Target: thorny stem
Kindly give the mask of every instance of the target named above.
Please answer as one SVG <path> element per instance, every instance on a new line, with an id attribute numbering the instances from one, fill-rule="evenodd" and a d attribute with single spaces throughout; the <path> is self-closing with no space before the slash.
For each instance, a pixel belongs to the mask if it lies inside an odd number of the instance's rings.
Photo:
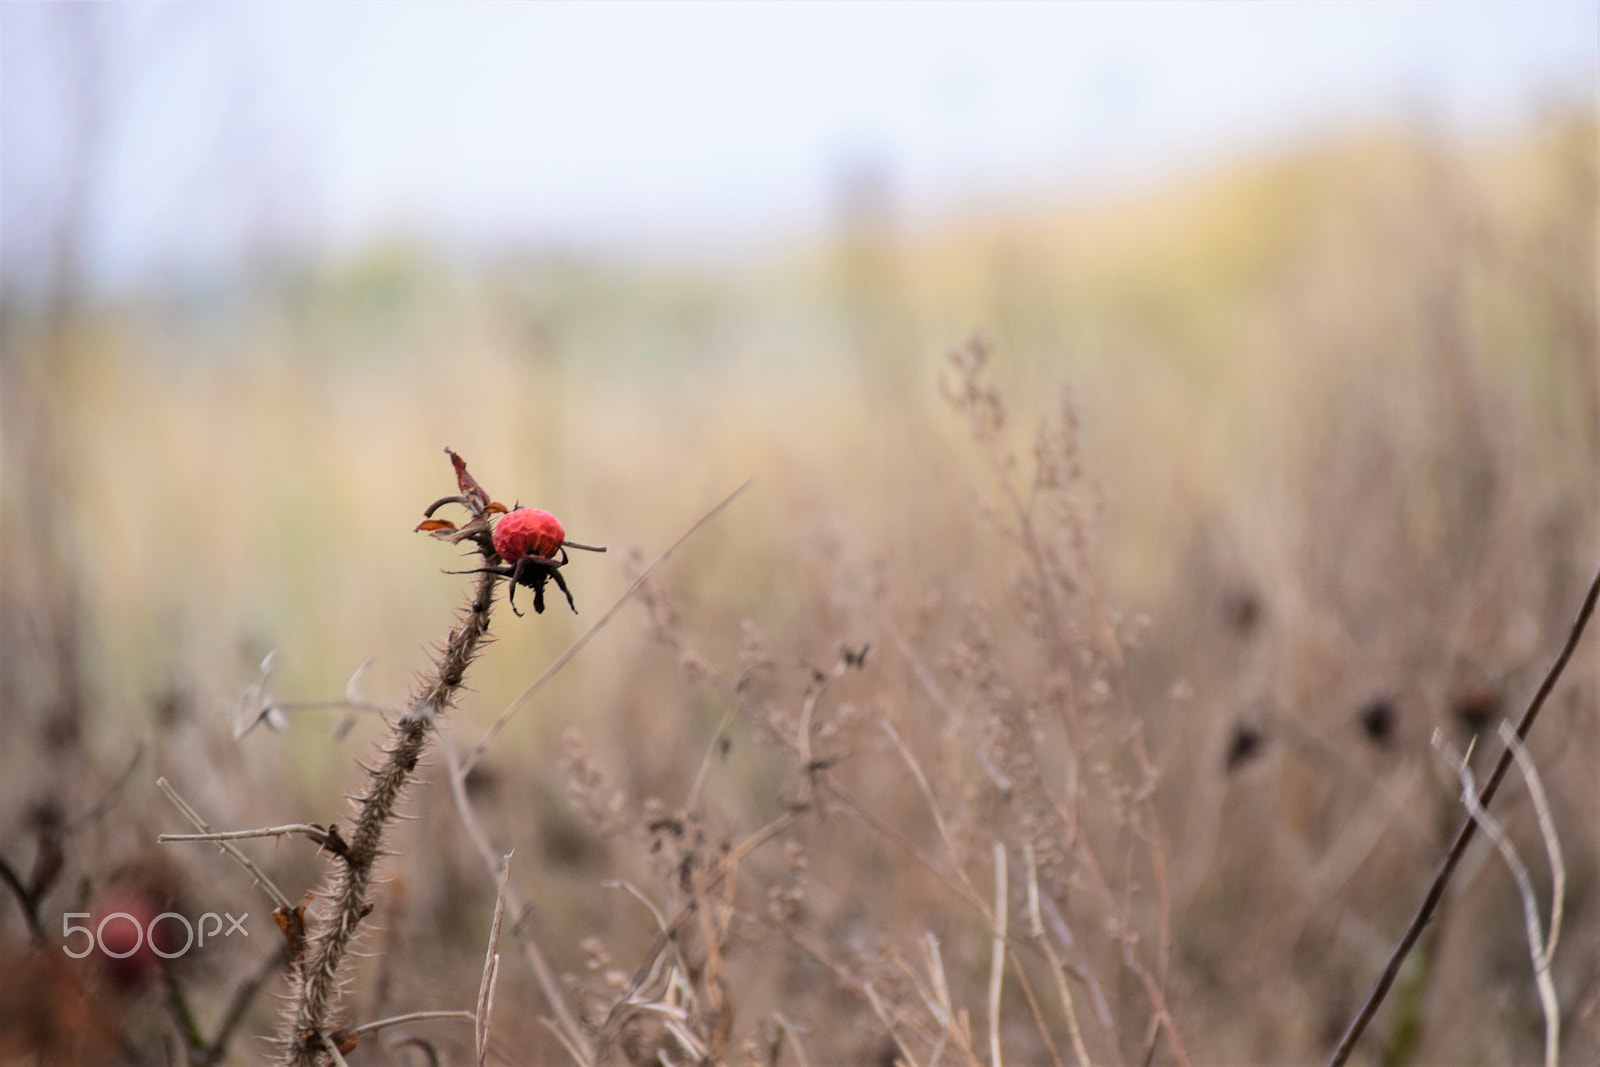
<path id="1" fill-rule="evenodd" d="M 1433 916 L 1443 897 L 1446 886 L 1476 832 L 1478 821 L 1468 814 L 1416 912 L 1371 991 L 1330 1058 L 1328 1067 L 1341 1067 L 1349 1058 L 1357 1042 L 1393 984 L 1410 952 Z M 1596 571 L 1564 644 L 1517 724 L 1515 733 L 1518 742 L 1525 742 L 1535 720 L 1571 657 L 1600 598 L 1600 570 Z M 1486 810 L 1515 757 L 1514 750 L 1509 744 L 1502 753 L 1478 795 L 1477 805 Z"/>
<path id="2" fill-rule="evenodd" d="M 308 937 L 304 956 L 292 978 L 291 993 L 280 1038 L 286 1067 L 315 1067 L 326 1048 L 331 1019 L 338 1002 L 344 962 L 360 924 L 372 907 L 371 889 L 386 827 L 395 818 L 397 802 L 423 754 L 432 724 L 451 708 L 469 665 L 480 651 L 488 632 L 498 575 L 481 574 L 463 620 L 453 628 L 431 671 L 422 678 L 405 715 L 395 723 L 380 764 L 371 771 L 365 791 L 356 802 L 357 813 L 346 856 L 336 859 L 325 894 L 329 906 Z"/>

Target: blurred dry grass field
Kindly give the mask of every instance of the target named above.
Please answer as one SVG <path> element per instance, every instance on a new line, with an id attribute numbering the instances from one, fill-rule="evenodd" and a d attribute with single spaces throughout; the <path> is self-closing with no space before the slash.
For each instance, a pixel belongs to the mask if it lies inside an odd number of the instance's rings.
<path id="1" fill-rule="evenodd" d="M 468 794 L 532 911 L 506 920 L 540 944 L 597 1055 L 628 1063 L 1013 1062 L 1320 1063 L 1371 983 L 1461 817 L 1454 779 L 1428 745 L 1436 727 L 1459 747 L 1519 710 L 1561 639 L 1600 550 L 1600 371 L 1597 367 L 1594 116 L 1567 113 L 1502 144 L 1464 148 L 1397 132 L 1321 145 L 1102 204 L 1018 209 L 912 234 L 868 216 L 832 245 L 741 270 L 645 268 L 515 256 L 466 271 L 399 244 L 319 272 L 267 271 L 247 290 L 152 296 L 50 318 L 7 310 L 0 859 L 41 884 L 42 957 L 9 894 L 0 909 L 0 1056 L 20 1062 L 204 1062 L 183 1045 L 181 1000 L 209 1035 L 237 985 L 271 957 L 277 935 L 247 874 L 205 848 L 153 843 L 188 826 L 153 785 L 162 774 L 218 828 L 337 819 L 384 725 L 369 715 L 338 737 L 339 711 L 308 711 L 234 741 L 234 713 L 269 649 L 277 700 L 337 699 L 360 663 L 364 698 L 396 708 L 462 599 L 461 556 L 412 532 L 426 503 L 451 489 L 441 446 L 456 447 L 500 498 L 556 511 L 575 539 L 612 547 L 567 569 L 581 612 L 516 619 L 502 605 L 448 728 L 464 748 L 700 513 L 748 477 L 755 485 L 651 578 L 642 595 L 517 716 L 467 780 Z M 407 798 L 346 1002 L 346 1021 L 475 1004 L 495 887 L 460 828 L 441 757 L 431 754 Z M 1512 880 L 1487 846 L 1477 851 L 1357 1060 L 1390 1064 L 1539 1063 L 1542 1026 Z M 1572 666 L 1532 741 L 1567 857 L 1566 923 L 1554 964 L 1569 1064 L 1600 1048 L 1600 682 L 1592 643 Z M 251 911 L 251 944 L 219 943 L 170 964 L 164 981 L 122 981 L 57 960 L 59 922 L 117 892 L 143 892 L 185 914 Z M 507 933 L 488 1061 L 561 1063 L 548 1004 Z M 350 1064 L 472 1060 L 470 1026 L 441 1020 L 402 1027 L 422 1044 L 363 1039 Z M 291 839 L 246 848 L 293 897 L 317 885 L 327 857 Z M 272 1059 L 274 977 L 226 1050 L 237 1063 Z M 1528 792 L 1513 781 L 1496 807 L 1549 894 Z M 651 910 L 615 882 L 697 917 L 659 958 Z M 738 843 L 777 820 L 773 837 L 744 855 Z"/>

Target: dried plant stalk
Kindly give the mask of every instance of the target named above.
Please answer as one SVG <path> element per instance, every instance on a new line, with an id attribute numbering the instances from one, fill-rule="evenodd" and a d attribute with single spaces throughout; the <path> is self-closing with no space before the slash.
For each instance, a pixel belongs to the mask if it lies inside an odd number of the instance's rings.
<path id="1" fill-rule="evenodd" d="M 422 678 L 405 715 L 395 723 L 380 764 L 371 770 L 365 792 L 355 801 L 357 812 L 347 855 L 336 860 L 324 896 L 330 907 L 316 921 L 294 975 L 280 1038 L 283 1048 L 283 1062 L 291 1067 L 313 1067 L 324 1054 L 332 1016 L 339 997 L 344 962 L 362 920 L 371 909 L 371 889 L 386 827 L 396 817 L 398 800 L 422 756 L 432 723 L 451 707 L 469 666 L 480 652 L 488 633 L 498 575 L 482 574 L 462 620 L 451 631 L 430 672 Z"/>

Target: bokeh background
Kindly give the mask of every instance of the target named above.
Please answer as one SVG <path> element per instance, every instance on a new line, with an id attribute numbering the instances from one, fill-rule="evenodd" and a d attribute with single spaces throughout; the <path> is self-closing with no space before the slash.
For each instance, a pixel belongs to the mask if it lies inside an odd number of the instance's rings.
<path id="1" fill-rule="evenodd" d="M 397 707 L 464 594 L 455 552 L 412 531 L 426 503 L 452 490 L 449 445 L 498 499 L 551 509 L 575 539 L 611 547 L 568 568 L 581 614 L 501 615 L 449 729 L 468 745 L 699 515 L 748 478 L 754 482 L 512 720 L 476 773 L 473 795 L 535 909 L 527 920 L 582 1019 L 599 1026 L 650 947 L 650 914 L 607 881 L 626 879 L 665 908 L 687 898 L 662 858 L 663 812 L 696 826 L 695 863 L 812 793 L 794 730 L 804 706 L 837 788 L 740 871 L 721 952 L 687 966 L 680 1005 L 719 1060 L 762 1063 L 989 1062 L 989 920 L 954 885 L 993 903 L 994 843 L 1006 846 L 1018 925 L 1032 849 L 1094 1062 L 1319 1063 L 1371 983 L 1460 817 L 1454 776 L 1428 743 L 1436 727 L 1459 749 L 1520 709 L 1561 639 L 1600 552 L 1600 369 L 1596 353 L 1596 14 L 1592 4 L 239 5 L 9 3 L 2 8 L 0 858 L 33 890 L 49 945 L 32 951 L 16 895 L 0 898 L 0 1053 L 23 1062 L 198 1062 L 178 1002 L 207 1036 L 276 936 L 249 878 L 223 857 L 153 843 L 185 825 L 154 784 L 161 774 L 220 827 L 335 819 L 384 729 L 375 716 L 307 709 L 234 737 L 263 701 L 340 700 L 358 666 L 361 699 Z M 1541 1062 L 1544 1032 L 1512 878 L 1483 848 L 1357 1059 L 1388 1064 Z M 425 765 L 348 1002 L 351 1020 L 474 1003 L 494 885 L 465 846 L 438 762 Z M 1566 855 L 1565 928 L 1553 962 L 1568 1063 L 1600 1048 L 1600 706 L 1592 641 L 1575 661 L 1533 741 Z M 61 967 L 60 916 L 142 896 L 190 913 L 252 910 L 252 936 L 144 973 Z M 1073 1061 L 1073 1035 L 1038 951 L 1005 983 L 1000 1036 L 1012 1062 Z M 557 1062 L 543 994 L 509 948 L 490 1062 Z M 467 1061 L 471 1034 L 416 1023 L 426 1047 L 364 1042 L 350 1063 Z M 1528 791 L 1516 780 L 1500 803 L 1549 909 L 1551 879 Z M 933 935 L 974 1048 L 917 993 Z M 268 1061 L 275 977 L 226 1047 L 234 1063 Z M 304 841 L 253 850 L 298 897 L 323 868 Z M 618 1062 L 693 1062 L 681 1039 L 633 1026 Z M 1150 1042 L 1153 974 L 1177 1035 Z M 928 766 L 925 792 L 883 722 Z M 843 647 L 872 650 L 827 685 Z"/>

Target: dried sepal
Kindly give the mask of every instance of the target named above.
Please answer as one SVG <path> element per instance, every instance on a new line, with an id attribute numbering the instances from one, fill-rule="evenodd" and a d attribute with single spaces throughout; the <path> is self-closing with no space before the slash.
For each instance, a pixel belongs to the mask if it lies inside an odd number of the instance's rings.
<path id="1" fill-rule="evenodd" d="M 430 519 L 420 523 L 413 532 L 453 531 L 457 529 L 456 524 L 448 520 L 436 519 Z"/>
<path id="2" fill-rule="evenodd" d="M 479 501 L 480 505 L 487 505 L 490 501 L 490 496 L 470 473 L 467 468 L 466 462 L 461 456 L 450 449 L 446 448 L 456 472 L 458 485 L 463 495 L 474 497 Z"/>

